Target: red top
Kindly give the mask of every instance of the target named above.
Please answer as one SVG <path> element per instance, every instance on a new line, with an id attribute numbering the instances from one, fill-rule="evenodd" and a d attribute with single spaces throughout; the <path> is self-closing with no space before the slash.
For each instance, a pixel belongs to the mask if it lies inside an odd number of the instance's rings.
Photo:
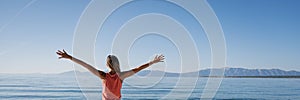
<path id="1" fill-rule="evenodd" d="M 121 96 L 122 80 L 117 76 L 119 75 L 115 74 L 112 75 L 108 73 L 106 73 L 106 77 L 103 81 L 103 85 L 102 98 L 104 100 L 120 100 Z"/>

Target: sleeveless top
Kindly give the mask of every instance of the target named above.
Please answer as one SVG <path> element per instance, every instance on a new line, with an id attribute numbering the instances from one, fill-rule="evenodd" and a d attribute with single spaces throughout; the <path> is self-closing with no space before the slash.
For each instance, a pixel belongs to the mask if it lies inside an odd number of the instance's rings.
<path id="1" fill-rule="evenodd" d="M 120 100 L 121 96 L 122 81 L 117 74 L 118 73 L 116 73 L 112 75 L 108 73 L 106 73 L 106 77 L 103 81 L 102 86 L 103 84 L 102 99 L 105 100 Z"/>

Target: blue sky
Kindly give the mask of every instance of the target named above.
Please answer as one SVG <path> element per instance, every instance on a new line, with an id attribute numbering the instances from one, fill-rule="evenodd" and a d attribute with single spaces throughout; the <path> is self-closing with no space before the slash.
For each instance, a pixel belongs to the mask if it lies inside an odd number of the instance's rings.
<path id="1" fill-rule="evenodd" d="M 75 28 L 82 12 L 89 2 L 88 0 L 4 0 L 0 0 L 0 11 L 1 15 L 0 20 L 0 73 L 57 73 L 72 70 L 72 63 L 64 60 L 58 60 L 55 51 L 63 48 L 72 53 L 72 45 Z M 299 36 L 300 16 L 299 7 L 300 1 L 296 0 L 272 0 L 272 3 L 268 0 L 208 0 L 208 2 L 216 13 L 224 32 L 227 48 L 227 66 L 232 67 L 257 68 L 277 68 L 287 70 L 296 70 L 300 71 L 300 53 Z M 178 52 L 175 46 L 167 39 L 157 35 L 152 34 L 139 38 L 133 45 L 129 54 L 129 61 L 132 66 L 130 68 L 146 62 L 156 53 L 162 53 L 166 55 L 167 71 L 177 72 L 180 68 L 179 64 L 180 60 Z M 95 52 L 96 64 L 91 64 L 102 70 L 106 70 L 104 59 L 110 53 L 109 48 L 110 40 L 104 40 L 115 35 L 108 33 L 98 35 L 97 39 Z M 210 64 L 210 48 L 206 37 L 204 33 L 197 34 L 191 33 L 195 41 L 200 54 L 201 68 L 207 68 Z M 180 21 L 185 22 L 193 21 L 184 16 Z M 181 14 L 177 10 L 169 13 L 172 14 Z M 123 13 L 132 14 L 133 12 L 128 11 Z M 203 31 L 200 27 L 197 31 Z M 154 66 L 149 69 L 156 69 Z M 193 23 L 186 25 L 195 25 Z M 187 65 L 183 68 L 189 68 Z"/>
<path id="2" fill-rule="evenodd" d="M 256 68 L 280 68 L 290 70 L 292 69 L 299 70 L 300 44 L 299 46 L 300 39 L 299 41 L 300 33 L 299 35 L 300 17 L 299 6 L 300 2 L 297 0 L 273 0 L 271 1 L 265 0 L 208 0 L 217 15 L 222 26 L 226 37 L 228 54 L 228 65 L 237 66 L 251 67 Z"/>

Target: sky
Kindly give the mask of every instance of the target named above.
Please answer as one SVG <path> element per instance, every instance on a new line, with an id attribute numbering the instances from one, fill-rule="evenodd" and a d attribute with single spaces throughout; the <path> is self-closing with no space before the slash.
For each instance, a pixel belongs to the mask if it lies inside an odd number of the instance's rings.
<path id="1" fill-rule="evenodd" d="M 185 68 L 188 71 L 193 71 L 210 67 L 211 54 L 209 43 L 203 29 L 185 12 L 175 7 L 163 8 L 151 8 L 151 5 L 144 3 L 140 10 L 124 6 L 108 19 L 96 37 L 95 48 L 95 63 L 90 64 L 102 70 L 108 71 L 105 65 L 105 60 L 107 55 L 112 53 L 120 56 L 120 60 L 123 67 L 120 69 L 127 70 L 147 62 L 153 58 L 154 54 L 164 54 L 166 58 L 165 62 L 148 68 L 154 70 L 163 70 L 171 72 L 178 72 Z M 70 61 L 57 59 L 56 50 L 64 49 L 72 55 L 74 33 L 78 22 L 82 13 L 90 1 L 84 0 L 0 0 L 0 69 L 0 73 L 58 73 L 73 70 L 73 63 Z M 214 11 L 222 27 L 226 41 L 227 51 L 227 67 L 233 67 L 270 69 L 275 68 L 286 70 L 295 70 L 300 71 L 300 50 L 299 29 L 300 23 L 299 0 L 272 0 L 272 3 L 268 0 L 206 0 Z M 138 38 L 131 44 L 130 51 L 124 51 L 124 55 L 128 53 L 128 59 L 123 59 L 121 54 L 117 54 L 111 51 L 111 47 L 114 42 L 114 38 L 117 33 L 121 34 L 132 34 L 130 32 L 145 30 L 143 28 L 158 26 L 157 24 L 146 24 L 152 21 L 145 21 L 143 25 L 134 25 L 132 17 L 141 18 L 135 16 L 145 11 L 159 12 L 171 16 L 175 20 L 188 29 L 192 29 L 190 35 L 196 46 L 199 53 L 200 65 L 199 69 L 193 69 L 187 65 L 181 65 L 181 57 L 180 48 L 173 41 L 184 41 L 179 39 L 173 40 L 158 34 L 154 31 Z M 127 27 L 123 27 L 124 31 L 118 30 L 122 23 L 129 20 L 131 20 L 133 26 L 138 27 L 135 29 L 130 29 L 126 30 Z M 175 32 L 180 29 L 175 29 L 165 28 L 166 31 Z M 187 34 L 177 34 L 178 37 L 183 37 Z M 196 54 L 183 53 L 188 56 Z M 125 63 L 128 60 L 129 66 Z M 194 46 L 189 44 L 188 46 Z"/>

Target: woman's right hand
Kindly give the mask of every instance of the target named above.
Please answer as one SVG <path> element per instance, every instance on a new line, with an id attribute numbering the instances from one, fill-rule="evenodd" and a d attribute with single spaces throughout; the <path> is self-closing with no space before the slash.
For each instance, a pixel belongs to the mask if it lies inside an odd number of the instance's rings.
<path id="1" fill-rule="evenodd" d="M 71 58 L 73 57 L 68 54 L 67 53 L 63 48 L 63 51 L 58 50 L 56 53 L 60 56 L 59 59 L 63 58 L 68 59 L 73 59 Z"/>

